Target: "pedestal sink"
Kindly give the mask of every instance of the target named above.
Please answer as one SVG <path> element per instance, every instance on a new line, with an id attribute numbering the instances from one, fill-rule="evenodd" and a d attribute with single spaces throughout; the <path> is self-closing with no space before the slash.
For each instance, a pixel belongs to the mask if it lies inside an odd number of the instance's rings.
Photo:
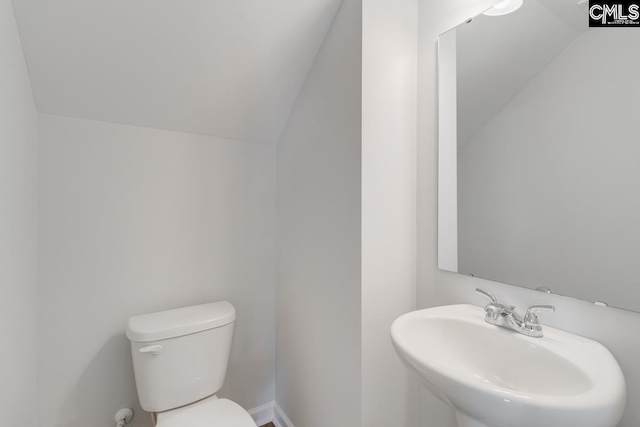
<path id="1" fill-rule="evenodd" d="M 410 312 L 397 318 L 390 329 L 394 346 L 403 363 L 420 377 L 431 392 L 457 411 L 459 427 L 616 427 L 624 411 L 626 396 L 626 386 L 620 367 L 610 352 L 598 342 L 549 327 L 544 326 L 544 338 L 533 338 L 486 323 L 484 309 L 471 305 L 450 305 Z"/>

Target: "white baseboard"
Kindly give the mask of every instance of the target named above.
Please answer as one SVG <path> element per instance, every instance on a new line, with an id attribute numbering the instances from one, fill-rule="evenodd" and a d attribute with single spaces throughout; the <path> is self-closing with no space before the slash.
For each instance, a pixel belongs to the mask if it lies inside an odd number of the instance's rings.
<path id="1" fill-rule="evenodd" d="M 249 410 L 247 411 L 252 417 L 257 426 L 262 426 L 271 422 L 277 427 L 294 427 L 292 423 L 283 411 L 275 401 L 273 401 Z"/>
<path id="2" fill-rule="evenodd" d="M 277 427 L 294 427 L 293 424 L 280 407 L 275 401 L 274 403 L 273 424 Z"/>
<path id="3" fill-rule="evenodd" d="M 273 421 L 274 417 L 274 408 L 275 402 L 273 401 L 268 403 L 264 404 L 252 409 L 248 410 L 248 412 L 252 417 L 257 426 L 262 426 L 268 423 Z"/>

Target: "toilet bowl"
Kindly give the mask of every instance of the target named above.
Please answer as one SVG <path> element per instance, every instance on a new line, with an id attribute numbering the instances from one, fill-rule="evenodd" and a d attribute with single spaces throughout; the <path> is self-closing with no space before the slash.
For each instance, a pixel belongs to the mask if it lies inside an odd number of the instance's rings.
<path id="1" fill-rule="evenodd" d="M 215 395 L 190 405 L 169 411 L 156 414 L 156 427 L 257 427 L 251 416 L 238 404 L 228 399 L 218 399 Z"/>
<path id="2" fill-rule="evenodd" d="M 234 307 L 228 302 L 223 301 L 131 317 L 127 327 L 127 336 L 130 340 L 136 385 L 142 409 L 151 413 L 155 427 L 256 427 L 255 423 L 246 410 L 231 400 L 217 397 L 215 393 L 219 391 L 225 379 L 236 315 Z"/>

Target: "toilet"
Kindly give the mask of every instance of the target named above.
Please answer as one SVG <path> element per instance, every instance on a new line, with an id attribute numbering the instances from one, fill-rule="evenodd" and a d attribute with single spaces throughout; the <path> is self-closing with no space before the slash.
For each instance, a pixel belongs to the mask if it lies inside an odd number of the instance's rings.
<path id="1" fill-rule="evenodd" d="M 214 394 L 223 386 L 228 363 L 236 314 L 233 306 L 228 302 L 222 301 L 137 316 L 129 320 L 126 333 L 130 341 L 138 397 L 142 408 L 151 413 L 154 425 L 158 427 L 257 427 L 252 418 L 239 404 L 227 399 L 219 398 Z"/>

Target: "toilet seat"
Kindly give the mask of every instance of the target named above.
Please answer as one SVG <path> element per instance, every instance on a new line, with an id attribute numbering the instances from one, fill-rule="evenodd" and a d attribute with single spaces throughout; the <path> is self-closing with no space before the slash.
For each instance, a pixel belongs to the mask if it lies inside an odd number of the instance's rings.
<path id="1" fill-rule="evenodd" d="M 190 405 L 173 410 L 159 413 L 157 415 L 156 427 L 256 427 L 256 424 L 246 410 L 236 403 L 227 399 L 218 399 L 215 395 Z"/>

